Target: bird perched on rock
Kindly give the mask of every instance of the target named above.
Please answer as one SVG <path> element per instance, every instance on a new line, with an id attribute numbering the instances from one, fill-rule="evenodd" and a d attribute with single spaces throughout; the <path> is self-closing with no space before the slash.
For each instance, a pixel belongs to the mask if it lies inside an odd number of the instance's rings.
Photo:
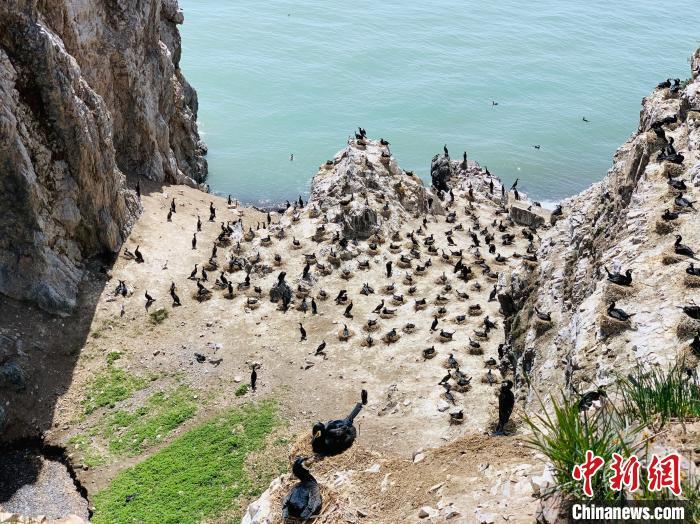
<path id="1" fill-rule="evenodd" d="M 294 485 L 283 501 L 282 506 L 282 514 L 285 521 L 290 518 L 298 519 L 302 521 L 306 521 L 319 514 L 322 507 L 322 498 L 319 486 L 316 480 L 304 465 L 305 458 L 297 457 L 294 462 L 292 469 L 292 473 L 300 481 Z"/>
<path id="2" fill-rule="evenodd" d="M 511 380 L 507 380 L 502 383 L 498 398 L 499 400 L 499 417 L 497 426 L 493 435 L 496 436 L 505 436 L 505 426 L 511 415 L 514 405 L 515 399 L 512 391 L 513 383 Z"/>
<path id="3" fill-rule="evenodd" d="M 342 453 L 351 447 L 357 435 L 357 431 L 353 424 L 354 419 L 360 412 L 363 406 L 367 404 L 367 391 L 363 389 L 361 392 L 361 402 L 356 404 L 351 413 L 344 419 L 330 421 L 325 424 L 319 422 L 314 425 L 312 431 L 312 448 L 315 453 L 324 456 L 334 456 Z"/>
<path id="4" fill-rule="evenodd" d="M 607 274 L 607 279 L 611 282 L 619 285 L 626 286 L 631 285 L 632 281 L 632 269 L 627 269 L 624 275 L 618 272 L 611 273 L 604 265 L 604 268 Z"/>

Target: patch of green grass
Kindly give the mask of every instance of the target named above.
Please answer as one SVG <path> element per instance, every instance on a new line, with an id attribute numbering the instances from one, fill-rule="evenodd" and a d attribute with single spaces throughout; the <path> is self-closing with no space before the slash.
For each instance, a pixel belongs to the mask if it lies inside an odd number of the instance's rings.
<path id="1" fill-rule="evenodd" d="M 156 325 L 160 324 L 168 318 L 169 313 L 165 308 L 161 308 L 154 311 L 149 314 L 150 320 L 152 324 Z"/>
<path id="2" fill-rule="evenodd" d="M 572 471 L 575 465 L 585 462 L 587 450 L 591 450 L 596 455 L 604 458 L 606 464 L 612 462 L 612 453 L 617 453 L 625 457 L 632 455 L 631 446 L 636 429 L 626 425 L 616 412 L 602 410 L 591 416 L 579 414 L 578 399 L 563 397 L 559 400 L 552 398 L 552 407 L 551 411 L 543 410 L 542 414 L 526 415 L 525 420 L 534 433 L 528 442 L 530 446 L 544 454 L 554 466 L 554 474 L 557 485 L 564 492 L 574 497 L 585 498 L 582 491 L 583 483 L 572 479 Z M 609 489 L 608 480 L 613 471 L 606 467 L 604 474 L 598 474 L 593 479 L 593 492 L 597 500 L 612 500 L 620 494 Z"/>
<path id="3" fill-rule="evenodd" d="M 107 354 L 107 361 L 108 365 L 112 365 L 116 360 L 120 359 L 122 355 L 121 352 L 117 351 L 113 351 Z"/>
<path id="4" fill-rule="evenodd" d="M 75 450 L 81 453 L 82 457 L 82 462 L 90 468 L 94 468 L 102 465 L 106 463 L 106 459 L 93 448 L 90 436 L 79 434 L 72 437 L 68 440 L 68 444 L 73 446 Z"/>
<path id="5" fill-rule="evenodd" d="M 130 397 L 133 392 L 145 387 L 147 380 L 143 378 L 135 376 L 123 370 L 110 365 L 106 370 L 96 375 L 91 382 L 87 386 L 85 398 L 82 402 L 85 414 L 89 414 L 99 407 L 108 406 L 112 406 L 117 402 Z"/>
<path id="6" fill-rule="evenodd" d="M 235 396 L 238 397 L 244 396 L 248 391 L 249 389 L 249 384 L 241 384 L 235 391 Z"/>
<path id="7" fill-rule="evenodd" d="M 159 392 L 150 397 L 146 404 L 133 412 L 120 410 L 110 414 L 106 419 L 102 434 L 106 438 L 110 452 L 117 455 L 124 454 L 132 456 L 140 454 L 145 449 L 155 444 L 184 422 L 194 416 L 197 410 L 191 390 L 183 386 L 170 393 Z"/>
<path id="8" fill-rule="evenodd" d="M 245 468 L 247 455 L 264 449 L 269 435 L 278 424 L 275 405 L 270 401 L 233 409 L 187 432 L 142 462 L 120 473 L 108 487 L 94 496 L 94 523 L 173 523 L 183 524 L 200 522 L 204 517 L 217 515 L 238 504 L 239 498 L 251 495 L 258 490 Z"/>
<path id="9" fill-rule="evenodd" d="M 668 422 L 674 419 L 684 421 L 690 419 L 700 418 L 700 386 L 696 379 L 690 378 L 685 374 L 685 366 L 682 362 L 667 370 L 655 367 L 648 370 L 637 368 L 630 376 L 621 378 L 619 382 L 621 392 L 623 396 L 624 409 L 645 425 L 651 426 L 654 430 L 658 431 Z"/>

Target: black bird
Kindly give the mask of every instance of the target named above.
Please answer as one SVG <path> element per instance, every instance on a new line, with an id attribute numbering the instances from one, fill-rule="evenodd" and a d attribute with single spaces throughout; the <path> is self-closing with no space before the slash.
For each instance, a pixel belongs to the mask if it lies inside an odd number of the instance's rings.
<path id="1" fill-rule="evenodd" d="M 547 312 L 544 312 L 540 311 L 536 306 L 535 308 L 535 312 L 538 318 L 543 321 L 550 322 L 551 322 L 551 313 Z"/>
<path id="2" fill-rule="evenodd" d="M 173 198 L 171 202 L 171 204 L 170 209 L 172 213 L 176 213 L 176 209 L 175 198 Z"/>
<path id="3" fill-rule="evenodd" d="M 431 324 L 430 331 L 436 331 L 437 326 L 439 321 L 437 316 L 435 316 L 434 319 Z"/>
<path id="4" fill-rule="evenodd" d="M 191 243 L 192 245 L 192 249 L 195 250 L 196 250 L 197 241 L 196 234 L 197 233 L 194 233 L 192 239 Z"/>
<path id="5" fill-rule="evenodd" d="M 611 301 L 607 309 L 607 314 L 612 318 L 622 321 L 626 321 L 630 319 L 635 314 L 627 314 L 624 310 L 615 307 L 615 301 Z"/>
<path id="6" fill-rule="evenodd" d="M 676 235 L 676 240 L 674 244 L 674 249 L 675 253 L 681 255 L 690 257 L 695 258 L 693 250 L 688 246 L 681 243 L 682 239 L 682 235 Z"/>
<path id="7" fill-rule="evenodd" d="M 695 355 L 700 358 L 700 332 L 698 332 L 693 339 L 693 340 L 690 345 L 690 347 Z"/>
<path id="8" fill-rule="evenodd" d="M 692 318 L 696 320 L 700 320 L 700 306 L 694 305 L 688 305 L 690 306 L 686 306 L 678 307 L 683 310 L 685 314 Z"/>
<path id="9" fill-rule="evenodd" d="M 301 338 L 300 337 L 300 342 L 303 341 L 305 341 L 307 337 L 306 331 L 303 326 L 302 323 L 299 323 L 299 327 Z"/>
<path id="10" fill-rule="evenodd" d="M 326 347 L 326 343 L 324 339 L 321 344 L 316 348 L 315 355 L 321 355 L 325 356 L 325 352 L 324 351 Z"/>
<path id="11" fill-rule="evenodd" d="M 449 158 L 449 154 L 448 149 L 446 145 L 446 143 L 443 147 L 444 155 L 445 157 Z"/>
<path id="12" fill-rule="evenodd" d="M 173 300 L 173 306 L 181 306 L 181 303 L 179 298 L 174 289 L 172 290 L 171 291 L 171 296 Z"/>
<path id="13" fill-rule="evenodd" d="M 195 266 L 189 277 L 189 279 L 190 279 L 194 280 L 198 271 L 198 264 L 195 264 Z"/>
<path id="14" fill-rule="evenodd" d="M 494 285 L 493 289 L 492 290 L 489 295 L 488 301 L 490 302 L 495 300 L 497 292 L 497 285 Z"/>
<path id="15" fill-rule="evenodd" d="M 167 215 L 167 221 L 170 222 L 172 221 L 172 212 L 173 214 L 172 210 L 169 210 L 168 214 Z"/>
<path id="16" fill-rule="evenodd" d="M 300 481 L 294 485 L 283 501 L 282 509 L 283 519 L 286 521 L 290 518 L 306 521 L 319 514 L 322 507 L 322 498 L 319 486 L 316 480 L 304 465 L 305 458 L 297 457 L 292 468 L 292 473 Z"/>
<path id="17" fill-rule="evenodd" d="M 425 359 L 429 359 L 434 357 L 436 353 L 434 346 L 430 346 L 432 347 L 427 348 L 422 351 L 423 358 Z"/>
<path id="18" fill-rule="evenodd" d="M 134 252 L 135 259 L 137 263 L 142 263 L 144 262 L 144 258 L 142 254 L 139 249 L 140 246 L 138 244 Z"/>
<path id="19" fill-rule="evenodd" d="M 317 305 L 314 298 L 312 297 L 311 305 L 312 309 L 312 314 L 315 315 L 318 313 L 317 309 Z"/>
<path id="20" fill-rule="evenodd" d="M 146 305 L 146 309 L 148 309 L 153 302 L 155 302 L 156 299 L 150 296 L 146 289 L 145 293 Z"/>
<path id="21" fill-rule="evenodd" d="M 197 232 L 201 232 L 201 225 L 202 227 L 201 219 L 198 214 L 197 221 Z"/>
<path id="22" fill-rule="evenodd" d="M 501 436 L 505 435 L 505 426 L 511 415 L 514 405 L 515 399 L 512 391 L 513 383 L 511 380 L 507 380 L 502 383 L 499 395 L 499 419 L 493 436 Z"/>
<path id="23" fill-rule="evenodd" d="M 252 390 L 252 391 L 256 391 L 257 375 L 257 366 L 253 365 L 250 377 L 250 386 Z"/>
<path id="24" fill-rule="evenodd" d="M 586 116 L 582 117 L 582 121 L 587 123 L 590 121 L 585 117 Z"/>
<path id="25" fill-rule="evenodd" d="M 607 279 L 611 282 L 620 285 L 627 286 L 631 285 L 632 281 L 632 270 L 628 269 L 626 270 L 624 275 L 618 272 L 612 273 L 604 265 L 604 268 L 607 274 Z"/>
<path id="26" fill-rule="evenodd" d="M 392 261 L 388 261 L 386 264 L 386 274 L 387 278 L 390 278 L 392 275 Z"/>
<path id="27" fill-rule="evenodd" d="M 539 145 L 533 145 L 532 147 L 536 149 L 537 150 L 539 150 L 541 146 Z"/>
<path id="28" fill-rule="evenodd" d="M 607 395 L 603 388 L 598 388 L 597 390 L 593 390 L 580 395 L 578 406 L 579 411 L 586 411 L 592 407 L 593 403 L 599 400 L 604 397 L 607 398 Z"/>
<path id="29" fill-rule="evenodd" d="M 372 312 L 375 314 L 379 314 L 384 306 L 385 301 L 382 299 L 379 305 L 376 306 Z"/>
<path id="30" fill-rule="evenodd" d="M 357 431 L 353 424 L 354 419 L 359 413 L 363 406 L 367 404 L 367 391 L 363 389 L 361 393 L 361 402 L 356 404 L 351 413 L 344 419 L 330 421 L 325 424 L 318 422 L 313 426 L 312 433 L 312 448 L 316 454 L 326 456 L 334 456 L 342 453 L 351 447 L 357 435 Z"/>
<path id="31" fill-rule="evenodd" d="M 351 301 L 346 308 L 344 312 L 344 317 L 352 319 L 353 317 L 351 313 L 351 311 L 353 307 L 353 302 Z"/>
<path id="32" fill-rule="evenodd" d="M 510 189 L 510 191 L 515 190 L 519 181 L 519 178 L 516 178 L 515 182 L 513 184 Z"/>
<path id="33" fill-rule="evenodd" d="M 666 221 L 670 221 L 678 219 L 679 215 L 680 214 L 676 212 L 672 212 L 668 209 L 666 209 L 662 215 L 662 219 Z"/>
<path id="34" fill-rule="evenodd" d="M 682 192 L 675 197 L 674 201 L 675 205 L 681 208 L 689 208 L 694 209 L 693 205 L 696 201 L 691 201 L 684 197 Z"/>
<path id="35" fill-rule="evenodd" d="M 686 268 L 686 273 L 693 276 L 700 276 L 700 267 L 695 267 L 693 263 L 691 262 L 688 268 Z"/>

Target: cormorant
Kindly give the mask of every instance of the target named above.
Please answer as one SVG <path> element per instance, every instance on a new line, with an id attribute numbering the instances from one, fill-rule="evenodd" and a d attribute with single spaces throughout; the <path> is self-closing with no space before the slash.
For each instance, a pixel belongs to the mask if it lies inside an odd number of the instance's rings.
<path id="1" fill-rule="evenodd" d="M 631 269 L 627 269 L 624 275 L 618 272 L 612 273 L 604 265 L 604 268 L 607 274 L 607 279 L 611 282 L 619 285 L 628 286 L 632 283 Z"/>
<path id="2" fill-rule="evenodd" d="M 385 302 L 383 298 L 380 303 L 376 306 L 372 312 L 376 314 L 380 313 L 383 307 Z"/>
<path id="3" fill-rule="evenodd" d="M 196 233 L 194 233 L 192 239 L 191 243 L 192 245 L 192 249 L 195 250 L 196 250 L 197 241 L 196 237 Z"/>
<path id="4" fill-rule="evenodd" d="M 134 252 L 135 259 L 137 263 L 143 263 L 144 261 L 143 255 L 142 254 L 139 249 L 139 245 L 138 244 Z"/>
<path id="5" fill-rule="evenodd" d="M 507 380 L 502 383 L 499 395 L 499 419 L 493 436 L 501 436 L 505 435 L 505 426 L 511 415 L 515 401 L 514 395 L 512 391 L 513 383 L 511 380 Z"/>
<path id="6" fill-rule="evenodd" d="M 693 276 L 699 276 L 700 278 L 700 267 L 695 267 L 693 263 L 691 261 L 688 268 L 686 268 L 686 273 Z"/>
<path id="7" fill-rule="evenodd" d="M 386 274 L 387 278 L 390 278 L 392 275 L 392 261 L 388 261 L 386 264 Z"/>
<path id="8" fill-rule="evenodd" d="M 351 311 L 353 307 L 353 302 L 351 301 L 347 306 L 344 312 L 344 317 L 352 319 L 353 317 L 351 313 Z"/>
<path id="9" fill-rule="evenodd" d="M 578 406 L 579 411 L 586 411 L 591 408 L 594 402 L 599 401 L 603 397 L 607 398 L 607 395 L 603 388 L 599 388 L 596 390 L 594 390 L 581 394 L 579 399 Z"/>
<path id="10" fill-rule="evenodd" d="M 611 301 L 607 309 L 607 314 L 612 318 L 622 321 L 626 321 L 630 319 L 635 314 L 628 314 L 623 310 L 615 307 L 615 301 Z"/>
<path id="11" fill-rule="evenodd" d="M 351 447 L 356 437 L 357 433 L 356 429 L 353 424 L 354 419 L 359 413 L 363 406 L 367 404 L 367 391 L 363 389 L 361 393 L 361 402 L 356 404 L 352 411 L 345 419 L 329 421 L 325 424 L 318 422 L 313 426 L 312 433 L 312 448 L 316 454 L 326 456 L 334 456 L 342 453 Z"/>
<path id="12" fill-rule="evenodd" d="M 250 386 L 252 390 L 252 391 L 256 391 L 257 375 L 257 366 L 253 365 L 250 377 Z"/>
<path id="13" fill-rule="evenodd" d="M 301 481 L 294 485 L 283 501 L 282 508 L 282 516 L 285 521 L 290 518 L 306 521 L 319 514 L 322 507 L 322 498 L 319 486 L 316 480 L 304 466 L 304 458 L 297 456 L 292 468 L 292 474 Z"/>
<path id="14" fill-rule="evenodd" d="M 681 255 L 690 257 L 695 258 L 693 250 L 688 246 L 681 243 L 682 239 L 682 235 L 676 235 L 676 240 L 674 244 L 674 249 L 675 253 Z"/>
<path id="15" fill-rule="evenodd" d="M 431 324 L 430 331 L 436 331 L 437 326 L 439 321 L 437 316 L 435 316 L 434 319 Z"/>
<path id="16" fill-rule="evenodd" d="M 496 297 L 497 293 L 497 285 L 494 285 L 492 290 L 489 295 L 488 302 L 494 301 Z"/>
<path id="17" fill-rule="evenodd" d="M 306 331 L 303 326 L 302 323 L 299 323 L 299 327 L 301 338 L 300 337 L 300 342 L 303 341 L 305 341 L 307 337 Z"/>

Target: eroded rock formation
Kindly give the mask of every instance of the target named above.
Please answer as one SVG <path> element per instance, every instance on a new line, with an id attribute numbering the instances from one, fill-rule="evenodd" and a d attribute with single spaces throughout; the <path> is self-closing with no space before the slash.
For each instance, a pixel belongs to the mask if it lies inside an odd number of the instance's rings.
<path id="1" fill-rule="evenodd" d="M 68 312 L 74 307 L 84 258 L 117 251 L 140 209 L 134 192 L 127 189 L 126 177 L 145 177 L 152 180 L 194 184 L 205 179 L 207 168 L 196 126 L 197 97 L 179 70 L 180 40 L 176 26 L 184 20 L 175 0 L 151 0 L 143 2 L 78 3 L 67 1 L 8 0 L 0 5 L 0 199 L 0 294 L 31 301 L 52 312 Z"/>

